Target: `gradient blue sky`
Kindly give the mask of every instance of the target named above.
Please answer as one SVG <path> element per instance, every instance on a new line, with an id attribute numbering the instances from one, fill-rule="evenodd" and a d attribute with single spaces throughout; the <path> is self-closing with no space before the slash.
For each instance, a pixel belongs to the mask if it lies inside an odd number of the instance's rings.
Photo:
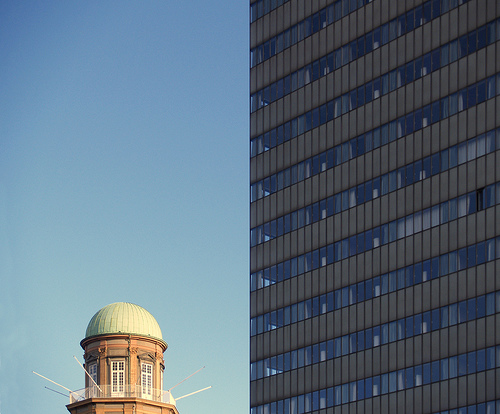
<path id="1" fill-rule="evenodd" d="M 212 384 L 212 389 L 178 402 L 180 414 L 248 413 L 248 4 L 244 1 L 225 0 L 159 1 L 3 1 L 0 5 L 0 413 L 32 412 L 65 414 L 65 398 L 44 388 L 58 388 L 31 373 L 32 369 L 74 390 L 84 387 L 84 374 L 72 356 L 82 359 L 81 340 L 91 316 L 102 307 L 115 301 L 130 301 L 145 307 L 157 318 L 167 342 L 165 388 L 169 388 L 205 364 L 207 368 L 174 390 L 177 397 Z"/>

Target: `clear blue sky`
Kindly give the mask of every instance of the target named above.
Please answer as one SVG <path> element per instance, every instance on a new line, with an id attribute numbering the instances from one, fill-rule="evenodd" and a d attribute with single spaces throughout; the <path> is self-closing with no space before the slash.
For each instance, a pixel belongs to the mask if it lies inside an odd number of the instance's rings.
<path id="1" fill-rule="evenodd" d="M 116 301 L 129 301 L 145 307 L 157 318 L 169 347 L 165 354 L 167 389 L 205 364 L 207 368 L 174 390 L 177 397 L 212 384 L 212 389 L 178 402 L 180 414 L 248 413 L 248 79 L 248 2 L 231 0 L 153 1 L 27 1 L 5 0 L 0 5 L 0 413 L 66 413 L 65 398 L 43 387 L 58 388 L 30 373 L 34 370 L 72 389 L 84 388 L 84 374 L 72 356 L 83 357 L 79 343 L 92 315 L 103 306 Z"/>

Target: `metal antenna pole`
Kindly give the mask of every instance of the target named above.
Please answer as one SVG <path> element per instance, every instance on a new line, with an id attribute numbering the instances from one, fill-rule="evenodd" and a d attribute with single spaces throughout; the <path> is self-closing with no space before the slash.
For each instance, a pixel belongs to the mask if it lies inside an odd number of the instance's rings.
<path id="1" fill-rule="evenodd" d="M 58 391 L 53 389 L 46 386 L 44 388 L 54 392 L 63 396 L 67 398 L 67 395 Z"/>
<path id="2" fill-rule="evenodd" d="M 71 393 L 72 391 L 70 389 L 63 386 L 38 373 L 34 371 L 31 372 L 38 376 L 53 383 L 54 384 L 66 390 Z"/>
<path id="3" fill-rule="evenodd" d="M 103 393 L 100 387 L 99 386 L 92 377 L 87 371 L 84 367 L 78 360 L 75 355 L 74 358 L 87 375 L 99 390 L 102 394 Z"/>
<path id="4" fill-rule="evenodd" d="M 176 402 L 181 399 L 198 393 L 206 390 L 211 388 L 211 386 L 204 388 L 199 390 L 185 395 L 180 397 L 176 398 L 175 399 Z"/>
<path id="5" fill-rule="evenodd" d="M 188 379 L 193 376 L 197 373 L 201 371 L 201 370 L 205 368 L 205 366 L 204 366 L 192 374 L 187 377 L 183 380 L 166 391 L 168 391 L 169 392 L 176 387 L 187 380 Z"/>

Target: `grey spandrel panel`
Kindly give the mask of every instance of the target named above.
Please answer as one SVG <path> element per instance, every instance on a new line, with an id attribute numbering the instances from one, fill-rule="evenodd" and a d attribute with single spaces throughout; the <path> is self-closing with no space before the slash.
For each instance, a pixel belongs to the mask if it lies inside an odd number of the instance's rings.
<path id="1" fill-rule="evenodd" d="M 265 159 L 264 155 L 266 155 L 267 154 L 262 154 L 262 155 L 255 158 L 255 162 L 256 176 L 257 179 L 261 179 L 264 177 L 265 177 L 264 171 L 265 165 Z"/>
<path id="2" fill-rule="evenodd" d="M 477 130 L 476 126 L 477 122 L 477 109 L 478 108 L 474 107 L 467 110 L 467 138 L 473 137 L 477 135 Z"/>
<path id="3" fill-rule="evenodd" d="M 379 324 L 384 324 L 388 322 L 389 318 L 389 295 L 383 295 L 380 299 L 379 304 L 380 302 L 380 307 Z"/>
<path id="4" fill-rule="evenodd" d="M 496 396 L 496 388 L 495 383 L 496 375 L 499 371 L 498 369 L 496 370 L 491 370 L 486 372 L 485 375 L 485 384 L 486 382 L 485 391 L 486 399 L 491 400 L 495 398 Z"/>
<path id="5" fill-rule="evenodd" d="M 359 13 L 356 12 L 352 13 L 345 19 L 348 26 L 348 41 L 351 41 L 357 38 L 358 26 L 358 14 Z"/>
<path id="6" fill-rule="evenodd" d="M 439 238 L 439 252 L 440 254 L 445 253 L 451 250 L 449 244 L 450 239 L 449 236 L 449 224 L 447 223 L 442 225 L 441 225 L 440 229 Z"/>
<path id="7" fill-rule="evenodd" d="M 349 65 L 345 65 L 338 71 L 340 75 L 340 84 L 338 83 L 334 86 L 336 86 L 336 90 L 335 95 L 339 96 L 338 95 L 338 91 L 342 94 L 347 93 L 349 90 L 349 77 L 350 79 Z M 343 116 L 342 118 L 343 120 L 347 117 Z"/>
<path id="8" fill-rule="evenodd" d="M 395 152 L 396 158 L 396 167 L 401 167 L 408 163 L 406 159 L 406 139 L 402 139 L 397 141 L 395 146 L 396 148 Z"/>
<path id="9" fill-rule="evenodd" d="M 462 89 L 468 85 L 468 79 L 467 75 L 468 61 L 466 56 L 458 61 L 457 79 L 458 81 L 458 89 Z"/>
<path id="10" fill-rule="evenodd" d="M 496 64 L 498 56 L 497 51 L 496 53 L 497 48 L 495 44 L 490 44 L 492 45 L 487 46 L 485 51 L 486 57 L 486 66 L 485 68 L 486 72 L 486 76 L 490 76 L 494 75 L 497 71 Z"/>
<path id="11" fill-rule="evenodd" d="M 319 322 L 319 336 L 318 336 L 320 341 L 323 342 L 330 338 L 328 334 L 327 323 L 327 319 L 325 315 L 321 315 Z"/>
<path id="12" fill-rule="evenodd" d="M 390 95 L 389 93 L 389 95 L 385 95 L 380 98 L 380 121 L 382 124 L 386 124 L 391 118 L 392 120 L 391 114 L 390 99 L 389 101 Z M 394 106 L 393 111 L 395 108 Z"/>
<path id="13" fill-rule="evenodd" d="M 500 339 L 500 317 L 498 314 L 493 316 L 495 316 L 495 326 L 494 330 L 495 334 L 495 343 L 499 344 L 498 343 Z"/>
<path id="14" fill-rule="evenodd" d="M 364 253 L 364 263 L 365 265 L 364 270 L 364 274 L 365 280 L 372 277 L 374 273 L 373 268 L 373 255 L 374 255 L 372 251 Z"/>
<path id="15" fill-rule="evenodd" d="M 472 374 L 467 376 L 467 404 L 472 405 L 477 404 L 478 401 L 477 396 L 477 374 Z"/>
<path id="16" fill-rule="evenodd" d="M 388 256 L 389 250 L 389 246 L 385 245 L 380 247 L 379 266 L 375 274 L 380 273 L 387 273 L 389 270 L 389 260 Z"/>
<path id="17" fill-rule="evenodd" d="M 447 123 L 447 119 L 443 121 L 435 124 L 430 127 L 430 132 L 428 127 L 424 132 L 424 137 L 427 137 L 426 131 L 429 131 L 430 142 L 430 153 L 434 153 L 438 152 L 441 148 L 441 141 L 443 136 L 443 132 L 441 129 L 441 124 Z"/>
<path id="18" fill-rule="evenodd" d="M 479 241 L 484 241 L 486 238 L 486 229 L 488 226 L 488 224 L 486 220 L 486 211 L 479 211 L 476 215 L 476 240 Z"/>
<path id="19" fill-rule="evenodd" d="M 476 127 L 476 131 L 474 135 L 478 135 L 483 133 L 486 132 L 486 127 L 487 123 L 486 120 L 486 102 L 482 102 L 484 103 L 479 104 L 476 109 L 476 117 L 475 121 Z"/>
<path id="20" fill-rule="evenodd" d="M 374 327 L 374 325 L 379 325 L 380 323 L 380 306 L 381 306 L 380 302 L 380 298 L 375 298 L 372 300 L 371 307 L 371 323 Z"/>
<path id="21" fill-rule="evenodd" d="M 263 403 L 263 388 L 262 381 L 255 381 L 251 388 L 254 392 L 251 393 L 251 401 L 250 401 L 252 405 L 258 405 L 262 403 Z"/>
<path id="22" fill-rule="evenodd" d="M 410 264 L 415 262 L 414 255 L 414 238 L 412 237 L 408 237 L 405 241 L 405 263 L 406 263 Z"/>
<path id="23" fill-rule="evenodd" d="M 422 251 L 422 242 L 423 236 L 422 238 L 422 233 L 419 233 L 413 236 L 413 238 L 414 243 L 413 244 L 413 252 L 414 260 L 415 262 L 419 262 L 423 260 Z"/>
<path id="24" fill-rule="evenodd" d="M 490 316 L 485 317 L 485 339 L 486 347 L 493 346 L 496 342 L 495 334 L 496 324 L 496 318 L 495 314 Z"/>
<path id="25" fill-rule="evenodd" d="M 270 289 L 266 289 L 268 290 L 260 290 L 257 297 L 258 303 L 258 313 L 260 314 L 268 312 L 270 307 Z"/>
<path id="26" fill-rule="evenodd" d="M 449 194 L 449 189 L 450 185 L 449 180 L 449 171 L 445 171 L 439 175 L 439 186 L 440 192 L 438 200 L 438 202 L 443 202 L 448 200 L 451 198 Z"/>
<path id="27" fill-rule="evenodd" d="M 343 45 L 347 44 L 350 41 L 349 34 L 350 36 L 349 29 L 350 24 L 349 19 L 349 15 L 347 18 L 343 18 L 340 23 L 341 25 L 341 33 L 342 43 Z"/>
<path id="28" fill-rule="evenodd" d="M 263 207 L 264 213 L 264 221 L 266 222 L 271 220 L 276 217 L 276 193 L 270 196 L 265 198 Z"/>
<path id="29" fill-rule="evenodd" d="M 379 414 L 382 412 L 381 409 L 381 397 L 377 396 L 366 402 L 371 404 L 369 406 L 367 403 L 366 410 L 366 411 L 371 413 L 374 414 Z"/>
<path id="30" fill-rule="evenodd" d="M 407 263 L 411 263 L 411 261 L 407 261 L 406 249 L 406 245 L 405 240 L 399 240 L 397 243 L 396 249 L 397 253 L 395 260 L 395 264 L 397 268 L 403 268 Z M 412 250 L 412 246 L 409 246 L 410 251 Z"/>
<path id="31" fill-rule="evenodd" d="M 388 61 L 389 67 L 388 65 L 387 71 L 382 70 L 385 72 L 391 70 L 398 66 L 398 42 L 404 40 L 404 36 L 398 39 L 389 43 L 387 51 L 385 53 L 388 53 Z M 404 62 L 404 51 L 402 54 L 402 59 Z M 383 51 L 382 56 L 383 57 L 384 57 L 384 53 Z M 384 68 L 384 63 L 383 66 Z"/>
<path id="32" fill-rule="evenodd" d="M 317 33 L 305 39 L 304 38 L 303 45 L 304 61 L 304 65 L 311 63 L 311 62 L 314 58 L 314 54 L 318 55 L 317 54 L 318 50 L 318 46 L 319 34 Z"/>
<path id="33" fill-rule="evenodd" d="M 372 259 L 372 275 L 375 275 L 380 274 L 381 264 L 381 250 L 380 248 L 373 250 Z"/>
<path id="34" fill-rule="evenodd" d="M 414 365 L 417 365 L 422 364 L 422 335 L 420 335 L 413 338 L 413 361 Z"/>
<path id="35" fill-rule="evenodd" d="M 467 32 L 468 30 L 467 25 L 463 22 L 467 22 L 468 14 L 467 4 L 465 4 L 458 8 L 458 16 L 456 20 L 458 31 L 457 36 L 461 36 Z"/>
<path id="36" fill-rule="evenodd" d="M 449 348 L 449 330 L 447 329 L 443 329 L 438 331 L 439 333 L 439 358 L 442 359 L 447 357 L 450 355 Z"/>
<path id="37" fill-rule="evenodd" d="M 380 373 L 384 373 L 389 371 L 389 361 L 391 357 L 389 353 L 389 344 L 387 344 L 379 347 L 380 351 Z"/>
<path id="38" fill-rule="evenodd" d="M 439 244 L 440 238 L 440 228 L 438 227 L 430 229 L 430 243 L 431 241 L 430 248 L 430 257 L 435 257 L 439 255 L 440 251 L 440 242 Z"/>
<path id="39" fill-rule="evenodd" d="M 468 333 L 466 324 L 462 324 L 457 326 L 457 337 L 458 341 L 457 348 L 457 352 L 461 354 L 466 352 L 468 351 L 467 347 L 468 337 L 467 335 Z"/>
<path id="40" fill-rule="evenodd" d="M 342 380 L 341 360 L 341 359 L 338 358 L 334 360 L 334 368 L 332 372 L 333 372 L 333 384 L 336 385 L 341 383 L 343 381 Z"/>
<path id="41" fill-rule="evenodd" d="M 397 218 L 398 208 L 397 204 L 398 198 L 398 192 L 393 192 L 381 197 L 381 221 L 384 223 L 395 220 Z"/>
<path id="42" fill-rule="evenodd" d="M 272 285 L 274 286 L 270 286 L 267 290 L 269 298 L 268 298 L 267 302 L 269 303 L 269 307 L 264 311 L 268 312 L 277 308 L 278 306 L 277 300 L 278 292 L 280 290 L 277 285 Z"/>
<path id="43" fill-rule="evenodd" d="M 486 76 L 486 51 L 487 49 L 483 48 L 485 49 L 478 50 L 476 53 L 476 61 L 477 63 L 475 68 L 474 68 L 476 72 L 476 79 L 484 79 Z"/>
<path id="44" fill-rule="evenodd" d="M 419 155 L 422 157 L 426 157 L 430 155 L 432 152 L 432 148 L 431 143 L 433 139 L 431 128 L 425 128 L 422 132 L 422 134 L 416 134 L 416 138 L 418 139 L 418 141 L 416 140 L 416 147 L 419 146 L 421 151 Z"/>
<path id="45" fill-rule="evenodd" d="M 398 243 L 394 242 L 389 245 L 388 254 L 388 271 L 392 271 L 396 269 L 397 265 L 398 255 L 397 248 L 397 244 Z"/>
<path id="46" fill-rule="evenodd" d="M 381 347 L 378 347 L 373 349 L 372 354 L 372 365 L 373 363 L 372 375 L 379 375 L 381 372 Z"/>
<path id="47" fill-rule="evenodd" d="M 382 169 L 382 172 L 385 173 L 388 171 L 393 170 L 397 167 L 397 146 L 398 142 L 393 142 L 386 146 L 382 147 L 382 161 L 381 162 L 382 166 L 386 166 L 386 169 Z M 383 151 L 386 148 L 386 152 Z"/>
<path id="48" fill-rule="evenodd" d="M 467 18 L 468 16 L 467 25 L 468 31 L 470 31 L 474 30 L 477 26 L 477 11 L 478 7 L 484 7 L 484 3 L 482 0 L 479 4 L 476 0 L 474 0 L 467 4 L 468 8 Z"/>
<path id="49" fill-rule="evenodd" d="M 259 31 L 262 35 L 260 36 L 261 38 L 259 43 L 263 41 L 268 39 L 276 33 L 273 29 L 275 26 L 275 15 L 272 11 L 271 13 L 266 14 L 262 17 L 261 22 L 260 31 Z"/>
<path id="50" fill-rule="evenodd" d="M 342 43 L 342 22 L 337 21 L 333 26 L 332 28 L 334 35 L 329 39 L 333 39 L 333 49 L 336 49 L 340 47 Z"/>
<path id="51" fill-rule="evenodd" d="M 449 408 L 452 409 L 456 409 L 459 405 L 457 394 L 458 394 L 458 378 L 454 378 L 448 381 L 449 404 Z"/>
<path id="52" fill-rule="evenodd" d="M 427 333 L 422 335 L 422 346 L 421 350 L 422 354 L 422 363 L 426 363 L 431 361 L 431 333 Z"/>
<path id="53" fill-rule="evenodd" d="M 296 92 L 296 99 L 294 107 L 297 109 L 295 110 L 291 109 L 291 113 L 293 117 L 295 117 L 305 112 L 306 104 L 306 100 L 305 102 L 306 97 L 305 92 L 306 88 L 304 87 L 299 89 Z M 299 152 L 299 157 L 301 153 L 302 154 L 303 153 Z"/>
<path id="54" fill-rule="evenodd" d="M 346 262 L 347 267 L 348 271 L 347 275 L 343 280 L 343 286 L 348 285 L 356 283 L 361 280 L 362 280 L 358 274 L 362 271 L 358 272 L 357 263 L 356 257 L 350 257 Z"/>
<path id="55" fill-rule="evenodd" d="M 315 296 L 313 292 L 312 272 L 308 272 L 303 275 L 302 279 L 302 283 L 303 284 L 299 285 L 299 290 L 301 286 L 302 288 L 303 295 L 300 297 L 301 301 L 304 300 L 311 298 L 313 296 Z M 312 319 L 308 319 L 309 322 Z M 307 333 L 308 336 L 311 333 Z"/>
<path id="56" fill-rule="evenodd" d="M 493 223 L 496 223 L 495 218 L 495 208 L 490 208 L 486 210 L 485 222 L 487 223 L 486 229 L 486 235 L 485 237 L 486 239 L 494 237 L 497 233 L 496 234 L 496 229 Z"/>
<path id="57" fill-rule="evenodd" d="M 476 321 L 476 347 L 477 349 L 481 349 L 487 347 L 486 342 L 486 321 L 484 318 Z"/>
<path id="58" fill-rule="evenodd" d="M 371 64 L 372 72 L 372 77 L 375 78 L 379 77 L 382 73 L 387 73 L 383 69 L 382 65 L 388 66 L 388 64 L 383 62 L 382 48 L 377 48 L 379 49 L 374 50 L 371 55 L 372 59 L 372 66 Z M 386 61 L 387 63 L 387 55 L 386 57 Z"/>
<path id="59" fill-rule="evenodd" d="M 475 244 L 477 240 L 476 227 L 476 218 L 474 214 L 473 216 L 467 217 L 467 245 Z"/>
<path id="60" fill-rule="evenodd" d="M 483 264 L 478 266 L 475 268 L 476 276 L 475 274 L 476 280 L 476 293 L 478 296 L 483 295 L 487 293 L 487 288 L 486 273 L 487 265 Z"/>
<path id="61" fill-rule="evenodd" d="M 341 233 L 339 238 L 336 237 L 336 240 L 345 239 L 349 234 L 349 225 L 348 227 L 349 219 L 349 211 L 345 211 L 338 215 L 339 219 L 338 226 L 341 227 Z"/>
<path id="62" fill-rule="evenodd" d="M 424 299 L 425 297 L 424 303 L 427 305 L 423 307 L 424 311 L 435 308 L 438 308 L 440 305 L 440 290 L 441 288 L 440 279 L 435 279 L 428 282 L 423 285 L 428 287 L 427 291 L 424 291 Z"/>
<path id="63" fill-rule="evenodd" d="M 344 83 L 347 83 L 348 88 L 346 90 L 350 90 L 354 89 L 360 85 L 358 82 L 358 60 L 356 60 L 346 65 L 347 77 L 343 77 Z M 343 70 L 343 74 L 345 73 Z"/>
<path id="64" fill-rule="evenodd" d="M 362 63 L 364 67 L 364 82 L 366 82 L 370 81 L 376 76 L 374 72 L 375 71 L 375 67 L 373 63 L 374 59 L 374 53 L 370 53 L 366 55 L 359 59 L 361 65 L 361 63 Z M 365 125 L 369 128 L 370 128 L 370 125 Z"/>

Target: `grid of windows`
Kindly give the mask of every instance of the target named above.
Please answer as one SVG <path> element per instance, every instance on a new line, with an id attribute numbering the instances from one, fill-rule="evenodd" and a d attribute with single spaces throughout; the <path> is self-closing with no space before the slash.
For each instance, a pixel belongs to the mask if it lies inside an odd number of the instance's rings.
<path id="1" fill-rule="evenodd" d="M 486 196 L 491 195 L 497 185 L 487 187 L 485 192 L 481 189 L 425 210 L 397 220 L 381 226 L 339 241 L 321 248 L 281 263 L 272 268 L 268 268 L 251 276 L 251 284 L 252 290 L 260 289 L 276 283 L 329 265 L 388 244 L 458 218 L 466 216 L 477 212 L 478 199 L 481 209 L 494 205 L 496 199 Z M 469 251 L 474 250 L 474 260 L 468 259 L 465 247 L 459 251 L 450 253 L 456 260 L 456 264 L 452 261 L 448 265 L 448 254 L 442 255 L 442 260 L 438 257 L 433 260 L 437 263 L 442 262 L 447 264 L 437 268 L 434 274 L 439 274 L 439 268 L 460 270 L 467 268 L 467 263 L 480 264 L 485 262 L 484 247 L 481 248 L 482 254 L 476 259 L 475 246 L 468 246 Z M 492 250 L 488 250 L 488 260 L 495 258 Z M 483 242 L 477 246 L 485 246 Z"/>
<path id="2" fill-rule="evenodd" d="M 500 148 L 500 128 L 482 135 L 470 139 L 458 145 L 452 146 L 440 152 L 417 161 L 361 184 L 354 188 L 348 189 L 308 206 L 266 223 L 251 230 L 251 246 L 255 246 L 349 209 L 389 193 L 457 166 L 481 156 L 494 152 L 496 147 Z M 311 159 L 306 161 L 302 172 L 296 172 L 298 176 L 314 176 L 319 167 L 320 158 Z M 330 160 L 334 155 L 334 151 L 328 151 L 328 163 L 321 163 L 321 168 L 324 172 L 327 166 L 334 163 Z M 484 207 L 486 200 L 481 200 L 480 205 Z M 492 200 L 488 199 L 489 205 L 493 204 Z M 365 152 L 365 146 L 361 152 Z M 364 136 L 362 142 L 365 143 Z"/>
<path id="3" fill-rule="evenodd" d="M 443 276 L 500 258 L 500 238 L 492 239 L 454 251 L 386 273 L 368 280 L 347 286 L 322 295 L 313 297 L 253 318 L 251 318 L 251 336 L 276 329 L 367 300 L 428 281 Z"/>
<path id="4" fill-rule="evenodd" d="M 483 26 L 475 31 L 472 37 L 470 33 L 439 47 L 424 55 L 397 68 L 338 97 L 334 100 L 311 112 L 271 130 L 251 140 L 251 157 L 255 156 L 285 142 L 308 129 L 298 131 L 297 122 L 303 123 L 309 117 L 323 117 L 324 121 L 319 121 L 318 125 L 322 124 L 360 107 L 403 86 L 421 78 L 479 50 L 500 40 L 500 18 Z M 307 67 L 297 72 L 297 80 L 294 80 L 294 74 L 290 75 L 290 80 L 284 79 L 281 88 L 279 82 L 268 91 L 257 92 L 251 103 L 252 107 L 256 105 L 260 107 L 265 106 L 281 98 L 289 93 L 314 81 L 321 77 L 320 72 L 326 75 L 334 69 L 329 66 L 334 64 L 330 61 L 322 71 L 313 70 L 315 66 Z M 471 95 L 471 99 L 465 99 L 464 102 L 482 101 L 486 90 L 481 88 L 478 95 Z M 451 105 L 449 110 L 453 115 L 458 110 Z M 490 86 L 489 93 L 493 96 L 495 88 Z M 341 63 L 335 63 L 335 69 L 341 66 Z M 275 90 L 275 95 L 271 92 Z"/>
<path id="5" fill-rule="evenodd" d="M 256 20 L 272 11 L 286 3 L 291 0 L 257 0 L 251 4 L 250 9 L 250 16 L 251 22 L 255 22 Z"/>
<path id="6" fill-rule="evenodd" d="M 500 95 L 500 74 L 470 86 L 419 109 L 364 134 L 317 156 L 325 158 L 328 164 L 323 163 L 325 170 L 316 170 L 316 174 L 326 170 L 328 165 L 334 167 L 362 155 L 366 152 L 399 139 L 458 113 L 472 108 L 481 103 Z M 307 166 L 311 166 L 311 160 L 305 160 L 300 163 L 251 185 L 251 201 L 255 201 L 288 187 L 315 175 Z M 298 135 L 325 123 L 331 118 L 341 115 L 341 103 L 338 99 L 338 106 L 331 106 L 331 111 L 327 110 L 328 105 L 324 106 L 324 118 L 321 114 L 321 108 L 297 118 Z M 414 179 L 421 179 L 426 177 L 419 175 Z M 348 102 L 344 107 L 349 108 Z M 441 172 L 436 169 L 434 173 Z M 337 110 L 339 115 L 334 115 Z M 498 83 L 498 88 L 494 87 Z"/>
<path id="7" fill-rule="evenodd" d="M 496 331 L 500 316 L 500 122 L 500 3 L 489 0 L 328 0 L 317 2 L 302 0 L 257 0 L 250 3 L 250 295 L 250 413 L 255 414 L 329 414 L 373 412 L 500 413 L 500 332 Z"/>
<path id="8" fill-rule="evenodd" d="M 385 44 L 399 37 L 424 23 L 420 16 L 422 9 L 429 9 L 431 1 L 427 1 L 424 6 L 420 6 L 399 16 L 388 23 L 360 37 L 349 44 L 338 49 L 287 76 L 259 91 L 251 95 L 251 108 L 252 112 L 277 100 L 311 82 L 359 58 Z M 487 26 L 483 26 L 475 32 L 456 40 L 429 53 L 413 62 L 408 63 L 405 67 L 398 68 L 398 72 L 403 72 L 405 76 L 397 75 L 410 82 L 462 57 L 476 50 L 486 46 L 487 38 L 491 44 L 495 39 L 496 27 L 500 23 L 492 22 Z M 363 100 L 366 93 L 367 102 L 381 95 L 379 90 L 373 88 L 374 84 L 368 83 L 363 91 Z"/>
<path id="9" fill-rule="evenodd" d="M 292 370 L 376 347 L 452 326 L 485 317 L 500 312 L 500 292 L 492 292 L 492 293 L 445 306 L 373 327 L 340 337 L 278 355 L 251 364 L 251 380 L 268 377 Z"/>
<path id="10" fill-rule="evenodd" d="M 349 2 L 338 0 L 336 3 L 305 19 L 257 47 L 251 50 L 250 58 L 252 67 L 268 59 L 317 32 L 323 29 L 328 25 L 338 20 L 357 9 L 370 2 L 370 0 L 362 0 Z"/>
<path id="11" fill-rule="evenodd" d="M 429 384 L 490 370 L 500 367 L 500 347 L 496 346 L 437 360 L 428 363 L 411 366 L 406 368 L 323 389 L 266 405 L 252 408 L 251 414 L 272 413 L 278 414 L 289 413 L 303 414 L 313 412 L 323 408 L 327 408 L 391 393 L 423 386 Z"/>

